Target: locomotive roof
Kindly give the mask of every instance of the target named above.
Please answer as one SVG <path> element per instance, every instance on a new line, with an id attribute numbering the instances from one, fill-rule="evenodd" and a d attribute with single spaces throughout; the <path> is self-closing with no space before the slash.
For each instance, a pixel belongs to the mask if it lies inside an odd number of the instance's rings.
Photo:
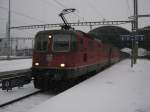
<path id="1" fill-rule="evenodd" d="M 63 33 L 67 33 L 75 35 L 82 35 L 83 37 L 87 37 L 92 39 L 96 39 L 100 40 L 100 38 L 96 38 L 96 36 L 92 34 L 83 32 L 84 31 L 76 30 L 43 30 L 45 31 L 40 31 L 35 35 L 44 34 L 50 34 Z"/>
<path id="2" fill-rule="evenodd" d="M 39 34 L 46 34 L 53 33 L 51 34 L 60 33 L 66 33 L 75 34 L 76 36 L 77 32 L 80 32 L 76 30 L 43 30 L 45 31 L 40 31 L 36 34 L 38 35 Z"/>

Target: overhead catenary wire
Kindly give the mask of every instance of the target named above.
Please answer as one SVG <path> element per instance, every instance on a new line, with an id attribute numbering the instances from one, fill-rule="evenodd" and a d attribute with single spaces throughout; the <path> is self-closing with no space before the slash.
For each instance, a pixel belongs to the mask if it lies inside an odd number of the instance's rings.
<path id="1" fill-rule="evenodd" d="M 62 9 L 66 9 L 71 7 L 68 7 L 65 5 L 63 3 L 57 0 L 52 0 L 52 1 L 49 0 L 38 0 L 46 4 L 51 6 L 54 6 L 54 5 Z M 77 21 L 80 22 L 80 20 L 81 18 L 84 18 L 79 15 L 79 14 L 77 14 L 76 12 L 72 13 L 73 14 L 76 15 L 78 19 Z M 53 2 L 52 2 L 53 1 Z"/>
<path id="2" fill-rule="evenodd" d="M 62 8 L 66 8 L 64 9 L 68 8 L 70 7 L 68 7 L 59 1 L 57 0 L 53 0 L 54 2 Z M 79 21 L 80 21 L 79 18 L 83 18 L 81 16 L 74 12 L 75 13 L 71 13 L 77 16 L 78 20 Z"/>
<path id="3" fill-rule="evenodd" d="M 59 1 L 55 0 L 53 0 L 54 2 L 63 8 L 68 8 L 66 6 Z"/>
<path id="4" fill-rule="evenodd" d="M 131 16 L 131 14 L 132 16 L 131 11 L 129 3 L 129 0 L 126 0 L 127 7 L 129 11 L 129 15 Z"/>
<path id="5" fill-rule="evenodd" d="M 0 32 L 0 36 L 1 34 L 2 36 L 7 34 L 5 33 Z"/>
<path id="6" fill-rule="evenodd" d="M 68 8 L 63 4 L 62 3 L 57 1 L 58 0 L 52 0 L 55 2 L 55 6 L 59 7 L 60 8 L 66 8 L 64 9 Z M 44 0 L 38 0 L 48 5 L 53 6 L 54 6 L 54 3 L 50 2 L 52 1 Z M 56 6 L 56 4 L 57 4 L 57 5 Z"/>
<path id="7" fill-rule="evenodd" d="M 17 15 L 26 17 L 26 18 L 38 21 L 42 23 L 47 23 L 45 21 L 38 19 L 34 17 L 29 16 L 17 11 L 11 10 L 11 12 Z M 8 8 L 0 6 L 0 8 L 4 10 L 8 10 Z"/>
<path id="8" fill-rule="evenodd" d="M 13 10 L 11 10 L 12 13 L 17 15 L 25 17 L 29 19 L 35 20 L 40 22 L 41 23 L 45 23 L 43 24 L 47 23 L 46 24 L 48 23 L 44 21 L 34 17 L 30 16 L 27 15 L 17 11 Z M 67 8 L 65 5 L 58 1 L 57 0 L 53 0 L 57 5 L 56 6 L 62 7 L 63 8 Z M 50 1 L 44 0 L 39 0 L 46 4 L 51 5 L 51 6 L 54 5 L 54 3 L 53 5 Z M 0 6 L 0 8 L 7 11 L 8 9 L 8 8 Z M 77 15 L 79 14 L 73 13 L 74 15 L 78 16 L 78 18 L 81 16 Z M 3 19 L 2 18 L 2 20 L 3 20 Z M 6 18 L 6 20 L 7 20 L 7 19 Z"/>
<path id="9" fill-rule="evenodd" d="M 94 12 L 96 14 L 97 16 L 97 14 L 101 16 L 104 21 L 105 19 L 105 18 L 101 13 L 90 1 L 91 0 L 87 0 L 87 3 Z"/>
<path id="10" fill-rule="evenodd" d="M 1 18 L 0 16 L 0 20 L 4 21 L 8 20 L 5 18 Z"/>
<path id="11" fill-rule="evenodd" d="M 60 8 L 62 8 L 62 6 L 58 5 L 55 4 L 57 3 L 54 3 L 49 0 L 38 0 L 47 5 L 54 6 L 54 5 Z"/>

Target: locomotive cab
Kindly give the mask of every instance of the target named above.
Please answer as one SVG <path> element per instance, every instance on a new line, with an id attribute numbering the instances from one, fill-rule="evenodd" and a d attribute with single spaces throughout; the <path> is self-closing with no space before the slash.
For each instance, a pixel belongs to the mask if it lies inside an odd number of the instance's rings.
<path id="1" fill-rule="evenodd" d="M 48 83 L 53 80 L 53 81 L 55 80 L 56 81 L 64 79 L 69 76 L 72 76 L 69 74 L 73 74 L 73 70 L 71 69 L 74 65 L 75 64 L 74 62 L 76 61 L 69 61 L 72 60 L 74 58 L 74 54 L 77 50 L 77 36 L 76 32 L 72 31 L 60 30 L 52 30 L 48 31 L 43 31 L 38 33 L 35 38 L 35 45 L 33 55 L 32 69 L 32 73 L 34 78 L 35 86 L 37 88 L 41 88 L 42 82 L 46 82 L 45 79 L 51 79 L 46 83 Z M 43 78 L 45 80 L 42 80 Z M 42 79 L 41 78 L 42 76 Z"/>
<path id="2" fill-rule="evenodd" d="M 51 67 L 55 68 L 60 67 L 57 65 L 59 60 L 60 61 L 62 62 L 59 62 L 59 65 L 63 64 L 65 61 L 67 64 L 67 55 L 72 52 L 75 52 L 77 49 L 77 36 L 71 31 L 51 31 L 44 33 L 42 32 L 38 33 L 35 38 L 35 46 L 33 58 L 33 67 Z M 69 63 L 66 65 L 70 66 Z M 41 61 L 40 59 L 43 57 L 43 58 Z M 62 59 L 59 59 L 60 57 Z M 58 56 L 59 58 L 57 58 Z"/>

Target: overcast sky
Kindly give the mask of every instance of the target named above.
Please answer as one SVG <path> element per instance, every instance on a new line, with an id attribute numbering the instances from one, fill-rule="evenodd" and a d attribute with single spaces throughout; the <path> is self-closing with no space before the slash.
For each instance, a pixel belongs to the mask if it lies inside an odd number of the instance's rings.
<path id="1" fill-rule="evenodd" d="M 133 15 L 133 0 L 11 0 L 11 11 L 12 9 L 11 18 L 11 26 L 20 26 L 34 24 L 43 24 L 54 23 L 58 23 L 62 22 L 58 15 L 61 11 L 62 9 L 67 8 L 74 8 L 78 10 L 74 13 L 76 14 L 68 14 L 67 16 L 69 22 L 86 21 L 100 21 L 105 19 L 106 20 L 127 20 L 129 16 Z M 8 14 L 8 0 L 0 0 L 0 37 L 4 37 L 4 35 L 6 31 L 6 25 Z M 150 0 L 138 0 L 139 4 L 139 14 L 150 14 Z M 139 27 L 144 27 L 150 25 L 150 18 L 146 18 L 144 19 L 140 19 L 139 22 Z M 89 31 L 89 28 L 80 28 L 82 27 L 78 28 L 85 31 Z M 123 27 L 130 28 L 130 24 Z M 28 36 L 30 36 L 29 33 Z"/>

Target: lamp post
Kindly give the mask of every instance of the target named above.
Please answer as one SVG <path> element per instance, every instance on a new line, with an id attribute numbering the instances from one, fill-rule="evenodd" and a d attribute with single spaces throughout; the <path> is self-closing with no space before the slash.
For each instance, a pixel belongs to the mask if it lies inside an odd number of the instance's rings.
<path id="1" fill-rule="evenodd" d="M 138 33 L 138 0 L 134 0 L 134 16 L 133 23 L 132 27 L 133 25 L 132 30 L 132 34 L 134 35 L 133 49 L 132 47 L 133 53 L 132 51 L 133 55 L 132 53 L 133 57 L 133 62 L 135 65 L 137 61 L 138 51 L 138 42 L 136 38 L 137 38 L 135 35 L 139 34 Z"/>
<path id="2" fill-rule="evenodd" d="M 7 35 L 8 41 L 8 45 L 7 58 L 9 61 L 10 57 L 10 48 L 11 50 L 10 41 L 11 41 L 10 36 L 10 31 L 11 17 L 11 5 L 10 0 L 9 0 L 9 4 L 8 17 L 7 30 Z"/>

